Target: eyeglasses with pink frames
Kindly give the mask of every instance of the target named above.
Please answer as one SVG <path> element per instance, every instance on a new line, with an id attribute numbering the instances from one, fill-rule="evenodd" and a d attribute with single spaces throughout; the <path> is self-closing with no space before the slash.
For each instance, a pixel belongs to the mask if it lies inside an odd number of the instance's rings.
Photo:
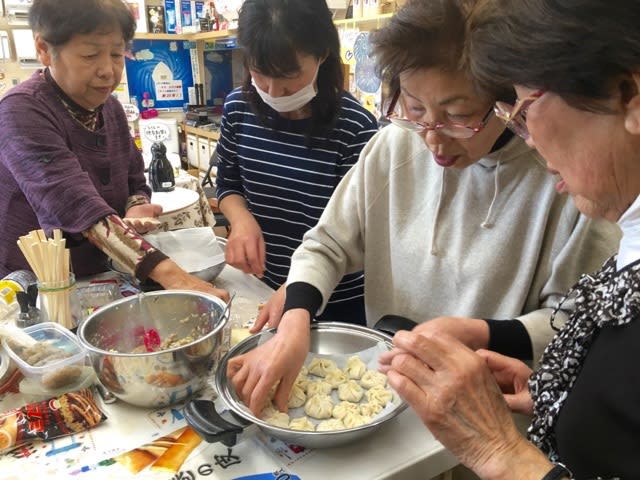
<path id="1" fill-rule="evenodd" d="M 503 102 L 496 102 L 494 109 L 496 116 L 505 122 L 506 127 L 522 138 L 527 140 L 530 136 L 526 122 L 526 114 L 532 103 L 541 97 L 545 93 L 545 89 L 540 89 L 525 98 L 517 100 L 514 106 Z"/>
<path id="2" fill-rule="evenodd" d="M 406 130 L 413 131 L 420 134 L 431 130 L 435 130 L 444 135 L 454 138 L 465 139 L 470 138 L 483 129 L 486 125 L 492 113 L 494 113 L 494 107 L 492 106 L 477 126 L 471 126 L 455 123 L 437 123 L 433 124 L 411 120 L 407 118 L 398 116 L 394 111 L 401 93 L 399 88 L 393 96 L 385 117 L 390 122 Z"/>

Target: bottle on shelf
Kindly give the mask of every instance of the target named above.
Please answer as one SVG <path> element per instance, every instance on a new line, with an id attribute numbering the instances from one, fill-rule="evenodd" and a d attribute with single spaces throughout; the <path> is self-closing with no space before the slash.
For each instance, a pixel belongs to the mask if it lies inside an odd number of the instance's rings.
<path id="1" fill-rule="evenodd" d="M 153 192 L 166 192 L 174 190 L 175 186 L 175 178 L 173 168 L 166 154 L 166 146 L 161 142 L 154 142 L 150 149 L 152 157 L 149 167 L 149 182 Z"/>

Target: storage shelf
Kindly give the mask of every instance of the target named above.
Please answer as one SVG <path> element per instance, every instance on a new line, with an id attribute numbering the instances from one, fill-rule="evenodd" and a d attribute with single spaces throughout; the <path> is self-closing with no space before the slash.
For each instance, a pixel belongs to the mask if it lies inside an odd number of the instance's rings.
<path id="1" fill-rule="evenodd" d="M 390 18 L 395 14 L 393 13 L 387 13 L 374 16 L 355 18 L 336 20 L 333 21 L 337 28 L 353 28 L 357 27 L 366 29 L 377 28 L 383 26 L 384 22 Z"/>
<path id="2" fill-rule="evenodd" d="M 145 40 L 190 40 L 191 34 L 177 34 L 155 33 L 136 33 L 134 39 Z"/>
<path id="3" fill-rule="evenodd" d="M 158 40 L 186 40 L 191 41 L 223 39 L 235 36 L 237 32 L 236 28 L 230 30 L 208 31 L 204 32 L 175 34 L 164 34 L 142 33 L 136 33 L 134 39 Z M 382 26 L 385 21 L 393 16 L 393 12 L 374 16 L 351 19 L 333 20 L 337 28 L 354 28 L 357 26 L 364 29 L 371 28 L 376 28 Z"/>
<path id="4" fill-rule="evenodd" d="M 237 30 L 221 30 L 219 31 L 210 31 L 193 33 L 173 34 L 136 33 L 134 39 L 155 40 L 185 40 L 190 41 L 207 40 L 211 40 L 227 38 L 235 35 Z"/>
<path id="5" fill-rule="evenodd" d="M 189 126 L 183 123 L 182 128 L 186 133 L 195 135 L 201 137 L 205 137 L 212 140 L 218 140 L 221 134 L 217 131 L 212 131 L 195 127 Z"/>
<path id="6" fill-rule="evenodd" d="M 194 41 L 201 40 L 212 40 L 226 38 L 230 37 L 235 35 L 237 31 L 234 29 L 230 30 L 212 31 L 193 33 L 195 34 L 190 34 L 190 40 Z"/>

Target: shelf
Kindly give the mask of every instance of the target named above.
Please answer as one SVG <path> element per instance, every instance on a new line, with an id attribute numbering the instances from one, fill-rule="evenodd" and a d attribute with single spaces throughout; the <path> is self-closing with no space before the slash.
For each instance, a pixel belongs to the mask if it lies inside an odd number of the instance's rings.
<path id="1" fill-rule="evenodd" d="M 185 133 L 207 138 L 213 140 L 218 140 L 220 135 L 218 131 L 212 131 L 195 127 L 189 126 L 183 123 L 182 127 Z"/>
<path id="2" fill-rule="evenodd" d="M 394 13 L 387 13 L 374 16 L 357 18 L 344 19 L 338 20 L 334 20 L 334 23 L 338 29 L 343 28 L 355 28 L 356 26 L 362 28 L 363 26 L 365 30 L 373 27 L 377 28 L 382 26 L 386 21 L 394 15 Z"/>
<path id="3" fill-rule="evenodd" d="M 191 34 L 189 39 L 193 41 L 202 40 L 213 40 L 218 39 L 225 38 L 236 35 L 237 31 L 234 29 L 232 30 L 210 31 Z"/>
<path id="4" fill-rule="evenodd" d="M 169 34 L 147 33 L 136 33 L 134 39 L 137 40 L 190 40 L 193 34 Z"/>
<path id="5" fill-rule="evenodd" d="M 237 32 L 236 28 L 230 30 L 208 31 L 204 32 L 175 34 L 164 34 L 142 33 L 136 33 L 134 39 L 156 40 L 184 40 L 193 41 L 222 39 L 235 36 Z M 393 16 L 393 12 L 374 16 L 351 19 L 333 20 L 337 28 L 354 28 L 357 26 L 366 28 L 377 28 L 383 25 L 385 21 Z"/>
<path id="6" fill-rule="evenodd" d="M 211 31 L 194 33 L 172 34 L 137 33 L 135 35 L 134 39 L 155 40 L 185 40 L 189 41 L 208 40 L 227 38 L 236 34 L 236 30 L 222 30 L 218 31 Z"/>

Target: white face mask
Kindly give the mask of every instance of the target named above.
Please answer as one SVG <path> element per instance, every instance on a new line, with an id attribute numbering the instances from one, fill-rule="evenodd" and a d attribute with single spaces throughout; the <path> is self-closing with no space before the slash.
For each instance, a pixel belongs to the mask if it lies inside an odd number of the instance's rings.
<path id="1" fill-rule="evenodd" d="M 273 97 L 266 92 L 260 89 L 256 84 L 253 78 L 250 80 L 263 101 L 272 108 L 278 112 L 283 113 L 298 110 L 306 105 L 317 95 L 316 82 L 319 66 L 311 83 L 307 85 L 292 95 L 277 97 Z"/>

